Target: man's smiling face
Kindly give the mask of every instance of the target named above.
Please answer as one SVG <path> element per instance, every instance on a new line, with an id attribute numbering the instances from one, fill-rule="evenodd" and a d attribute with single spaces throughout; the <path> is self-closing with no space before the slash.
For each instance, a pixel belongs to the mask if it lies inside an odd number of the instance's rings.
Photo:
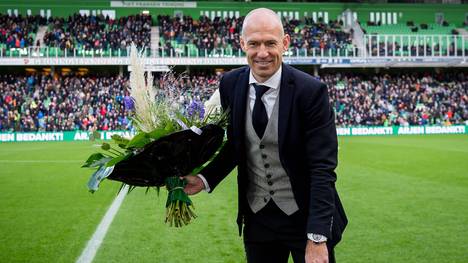
<path id="1" fill-rule="evenodd" d="M 291 38 L 287 35 L 284 35 L 281 23 L 269 14 L 264 14 L 260 13 L 253 14 L 244 21 L 243 33 L 240 40 L 241 46 L 247 56 L 248 63 L 250 66 L 253 74 L 257 81 L 262 82 L 267 80 L 278 70 L 281 65 L 283 52 L 287 50 Z"/>

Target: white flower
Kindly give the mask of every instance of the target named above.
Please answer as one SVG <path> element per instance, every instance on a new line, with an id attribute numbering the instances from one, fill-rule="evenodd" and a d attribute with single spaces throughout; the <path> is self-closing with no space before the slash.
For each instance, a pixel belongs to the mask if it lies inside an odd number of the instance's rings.
<path id="1" fill-rule="evenodd" d="M 137 128 L 144 132 L 150 132 L 156 128 L 157 128 L 158 120 L 157 116 L 158 104 L 156 104 L 155 99 L 157 91 L 153 86 L 153 78 L 151 72 L 146 72 L 146 77 L 145 77 L 143 56 L 138 51 L 134 43 L 131 44 L 131 51 L 130 62 L 132 70 L 130 74 L 130 94 L 134 101 L 135 107 L 135 121 Z"/>
<path id="2" fill-rule="evenodd" d="M 212 95 L 209 99 L 209 100 L 205 102 L 204 106 L 205 106 L 206 113 L 209 115 L 214 115 L 220 112 L 221 112 L 221 106 L 219 89 L 217 89 Z"/>

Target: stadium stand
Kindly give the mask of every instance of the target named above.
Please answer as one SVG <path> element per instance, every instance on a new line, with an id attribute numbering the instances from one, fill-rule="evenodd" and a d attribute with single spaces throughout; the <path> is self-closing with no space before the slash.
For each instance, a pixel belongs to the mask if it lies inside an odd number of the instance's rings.
<path id="1" fill-rule="evenodd" d="M 228 18 L 215 17 L 212 21 L 208 16 L 201 16 L 197 21 L 189 16 L 178 17 L 162 16 L 158 16 L 158 20 L 160 36 L 161 56 L 192 56 L 190 57 L 218 54 L 224 54 L 228 56 L 241 54 L 240 46 L 237 40 L 241 31 L 243 17 L 235 18 L 226 17 Z M 336 20 L 325 23 L 321 17 L 315 22 L 312 17 L 305 17 L 301 20 L 283 18 L 285 32 L 291 36 L 291 44 L 290 51 L 292 56 L 306 56 L 323 52 L 335 55 L 345 55 L 345 49 L 352 50 L 352 35 L 341 30 L 342 23 Z"/>
<path id="2" fill-rule="evenodd" d="M 151 16 L 139 15 L 121 17 L 115 20 L 103 15 L 93 16 L 89 16 L 78 14 L 74 14 L 66 19 L 62 18 L 49 18 L 48 25 L 49 29 L 45 35 L 43 40 L 46 46 L 51 47 L 59 47 L 61 53 L 65 50 L 77 49 L 77 55 L 79 56 L 84 52 L 88 52 L 94 50 L 100 50 L 106 56 L 110 56 L 109 52 L 113 52 L 115 56 L 119 49 L 124 52 L 133 41 L 139 48 L 150 47 L 150 35 L 152 22 Z M 53 52 L 55 49 L 49 49 Z"/>
<path id="3" fill-rule="evenodd" d="M 335 108 L 338 126 L 367 125 L 402 126 L 415 125 L 440 125 L 463 124 L 468 120 L 468 73 L 446 73 L 442 74 L 420 73 L 366 74 L 338 74 L 325 74 L 320 78 L 328 85 L 331 102 Z"/>
<path id="4" fill-rule="evenodd" d="M 130 129 L 128 111 L 132 109 L 132 103 L 127 90 L 129 78 L 116 76 L 107 77 L 99 76 L 84 77 L 78 76 L 52 77 L 48 75 L 40 75 L 20 76 L 8 74 L 0 76 L 0 131 L 55 131 L 78 130 L 125 130 Z M 193 100 L 204 101 L 212 94 L 217 86 L 217 79 L 215 75 L 201 75 L 187 76 L 177 78 L 164 76 L 157 80 L 155 84 L 171 89 L 173 96 L 179 104 L 186 105 Z"/>
<path id="5" fill-rule="evenodd" d="M 37 30 L 39 25 L 43 25 L 46 23 L 46 19 L 38 15 L 34 16 L 11 16 L 4 14 L 0 14 L 0 49 L 9 50 L 7 51 L 28 47 L 34 45 L 34 41 Z"/>
<path id="6" fill-rule="evenodd" d="M 193 57 L 209 55 L 217 53 L 221 53 L 232 56 L 240 53 L 240 46 L 238 42 L 240 32 L 243 18 L 228 17 L 223 19 L 220 17 L 216 17 L 212 20 L 206 16 L 201 16 L 198 20 L 194 20 L 191 16 L 176 17 L 164 16 L 158 16 L 158 21 L 160 36 L 160 56 L 189 56 Z"/>
<path id="7" fill-rule="evenodd" d="M 347 54 L 346 49 L 350 55 L 354 47 L 352 43 L 352 34 L 343 31 L 342 27 L 344 22 L 335 20 L 325 23 L 321 17 L 316 21 L 311 17 L 304 17 L 303 21 L 292 19 L 283 21 L 285 32 L 291 36 L 291 47 L 290 49 L 294 56 L 304 56 L 311 55 L 316 56 L 322 52 L 334 56 L 343 56 Z"/>
<path id="8" fill-rule="evenodd" d="M 361 25 L 363 31 L 366 35 L 365 41 L 367 49 L 372 56 L 417 56 L 421 55 L 426 56 L 449 56 L 462 55 L 464 48 L 468 53 L 468 46 L 463 47 L 463 39 L 457 28 L 462 28 L 467 26 L 465 24 L 459 25 L 449 23 L 446 21 L 440 21 L 440 23 L 425 23 L 415 24 L 414 21 L 407 21 L 406 23 L 384 24 L 380 21 L 367 21 L 367 23 Z"/>
<path id="9" fill-rule="evenodd" d="M 330 100 L 337 114 L 336 121 L 338 126 L 367 125 L 401 126 L 414 125 L 440 125 L 463 124 L 468 121 L 468 73 L 436 74 L 412 74 L 400 73 L 367 75 L 348 73 L 346 74 L 323 74 L 319 78 L 329 86 Z M 133 107 L 127 91 L 128 78 L 116 76 L 106 77 L 93 76 L 89 77 L 69 76 L 55 78 L 45 75 L 16 76 L 10 75 L 0 75 L 0 131 L 51 131 L 74 130 L 114 130 L 129 129 L 131 124 L 127 113 Z M 167 88 L 179 105 L 188 105 L 192 100 L 206 101 L 217 87 L 219 76 L 199 73 L 175 78 L 173 75 L 161 75 L 155 81 L 156 86 Z"/>
<path id="10" fill-rule="evenodd" d="M 115 19 L 103 14 L 90 15 L 75 13 L 66 17 L 50 17 L 46 19 L 42 16 L 1 15 L 0 48 L 0 56 L 24 57 L 29 56 L 40 57 L 127 56 L 130 43 L 135 42 L 140 49 L 146 49 L 147 56 L 176 57 L 239 57 L 244 55 L 237 40 L 240 34 L 243 16 L 213 16 L 201 15 L 197 20 L 189 15 L 158 15 L 154 22 L 150 15 L 132 14 Z M 442 56 L 462 56 L 468 52 L 466 21 L 460 24 L 450 23 L 444 20 L 438 23 L 408 21 L 404 23 L 397 23 L 396 13 L 388 13 L 387 23 L 384 15 L 378 19 L 374 17 L 366 23 L 357 20 L 358 28 L 353 28 L 346 24 L 346 17 L 340 15 L 337 20 L 314 16 L 305 15 L 301 18 L 290 16 L 282 16 L 286 32 L 291 35 L 292 42 L 286 56 L 313 57 L 354 57 L 358 55 L 362 57 L 398 57 L 421 56 L 425 57 Z M 39 25 L 46 24 L 48 29 L 43 38 L 34 41 Z M 158 36 L 152 36 L 152 25 L 157 25 Z M 358 29 L 363 34 L 354 34 L 354 29 Z M 33 51 L 27 47 L 34 47 Z"/>

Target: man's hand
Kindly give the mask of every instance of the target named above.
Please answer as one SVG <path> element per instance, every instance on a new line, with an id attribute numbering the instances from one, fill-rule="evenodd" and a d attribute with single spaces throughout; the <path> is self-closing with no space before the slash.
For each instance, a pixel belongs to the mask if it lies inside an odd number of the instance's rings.
<path id="1" fill-rule="evenodd" d="M 183 177 L 187 182 L 187 183 L 183 191 L 189 195 L 193 195 L 198 193 L 204 189 L 206 187 L 205 186 L 202 180 L 197 176 L 193 175 L 190 175 Z"/>
<path id="2" fill-rule="evenodd" d="M 309 240 L 307 242 L 305 257 L 305 262 L 308 263 L 328 263 L 329 261 L 328 255 L 328 251 L 325 241 L 324 243 L 316 244 L 313 241 Z"/>

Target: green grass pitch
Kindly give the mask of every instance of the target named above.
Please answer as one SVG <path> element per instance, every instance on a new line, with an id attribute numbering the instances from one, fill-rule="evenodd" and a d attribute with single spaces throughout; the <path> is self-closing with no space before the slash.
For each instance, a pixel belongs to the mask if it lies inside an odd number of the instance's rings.
<path id="1" fill-rule="evenodd" d="M 468 135 L 433 135 L 432 136 L 340 137 L 340 154 L 337 186 L 350 221 L 342 242 L 336 249 L 337 262 L 468 262 Z M 116 195 L 120 184 L 106 180 L 97 193 L 87 193 L 86 184 L 91 171 L 79 168 L 83 160 L 94 150 L 91 143 L 6 143 L 0 144 L 0 262 L 73 262 L 77 259 Z M 170 228 L 164 224 L 164 208 L 166 193 L 163 189 L 159 198 L 154 190 L 146 194 L 143 188 L 135 190 L 125 198 L 93 262 L 245 262 L 242 241 L 238 236 L 235 222 L 237 202 L 235 176 L 231 174 L 212 194 L 202 193 L 193 198 L 198 218 L 190 225 L 180 229 Z"/>

